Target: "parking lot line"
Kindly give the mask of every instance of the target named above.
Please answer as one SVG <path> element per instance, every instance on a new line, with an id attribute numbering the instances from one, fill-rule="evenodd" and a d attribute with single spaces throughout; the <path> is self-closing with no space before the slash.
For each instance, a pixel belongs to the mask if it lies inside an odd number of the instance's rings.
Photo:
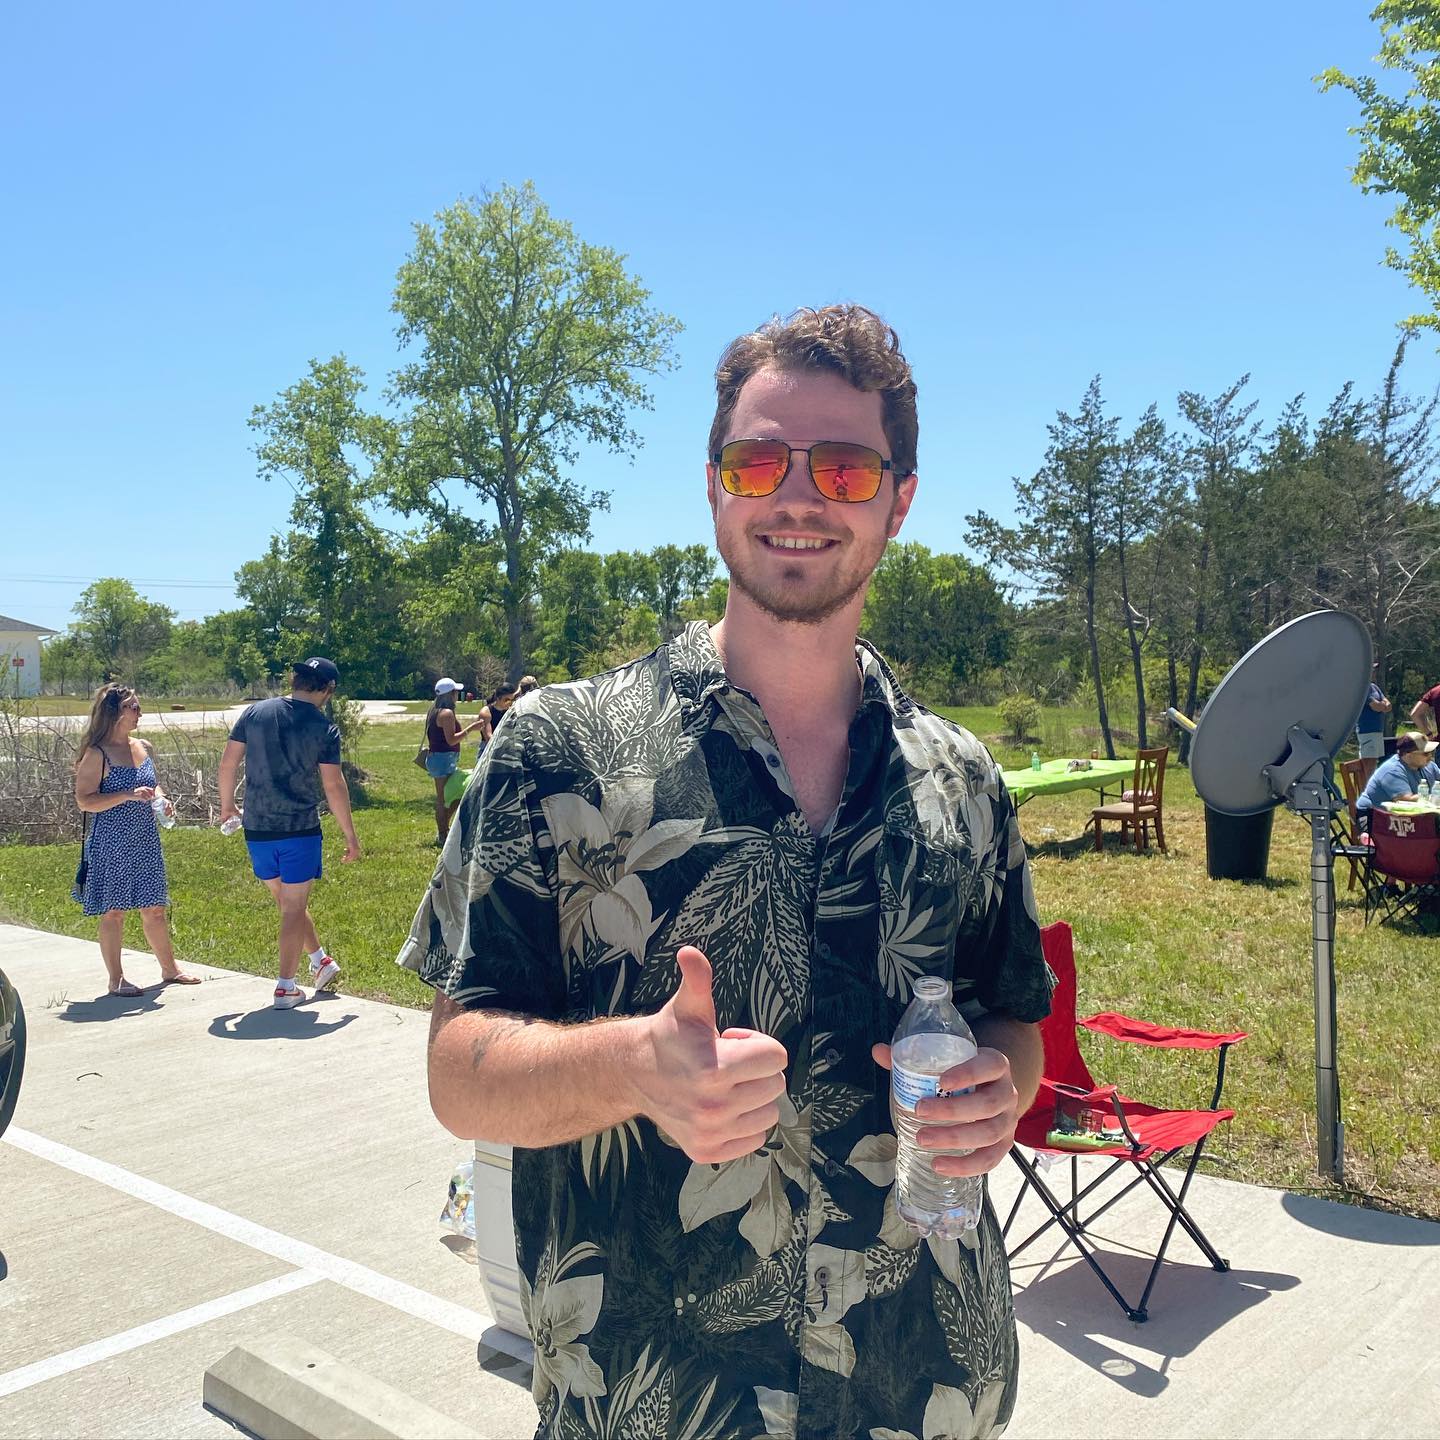
<path id="1" fill-rule="evenodd" d="M 483 1334 L 487 1344 L 519 1358 L 530 1359 L 529 1344 L 499 1328 L 488 1314 L 455 1303 L 227 1211 L 12 1124 L 0 1141 L 205 1228 L 233 1241 L 290 1264 L 464 1338 L 478 1342 Z"/>
<path id="2" fill-rule="evenodd" d="M 284 1295 L 318 1282 L 325 1277 L 312 1271 L 295 1270 L 231 1294 L 213 1299 L 100 1340 L 88 1343 L 0 1375 L 0 1398 L 111 1358 L 140 1347 Z"/>

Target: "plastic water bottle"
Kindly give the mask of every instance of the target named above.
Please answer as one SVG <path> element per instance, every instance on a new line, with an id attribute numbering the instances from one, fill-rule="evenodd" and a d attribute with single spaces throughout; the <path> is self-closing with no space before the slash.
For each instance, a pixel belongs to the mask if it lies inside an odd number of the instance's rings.
<path id="1" fill-rule="evenodd" d="M 1030 766 L 1031 770 L 1037 772 L 1041 770 L 1041 762 L 1038 751 L 1032 751 Z"/>
<path id="2" fill-rule="evenodd" d="M 155 795 L 150 803 L 158 825 L 168 829 L 174 827 L 176 823 L 176 818 L 173 804 L 163 796 Z"/>
<path id="3" fill-rule="evenodd" d="M 951 999 L 949 982 L 940 977 L 921 977 L 915 981 L 913 997 L 892 1039 L 891 1113 L 897 1136 L 897 1210 L 906 1223 L 920 1234 L 956 1238 L 978 1225 L 984 1200 L 981 1178 L 936 1175 L 932 1161 L 939 1154 L 964 1155 L 969 1150 L 936 1151 L 920 1148 L 915 1141 L 918 1129 L 929 1123 L 916 1117 L 915 1108 L 920 1099 L 940 1094 L 940 1075 L 974 1056 L 978 1049 L 972 1033 Z"/>
<path id="4" fill-rule="evenodd" d="M 243 826 L 243 812 L 227 819 L 219 826 L 221 834 L 227 837 L 237 832 Z"/>

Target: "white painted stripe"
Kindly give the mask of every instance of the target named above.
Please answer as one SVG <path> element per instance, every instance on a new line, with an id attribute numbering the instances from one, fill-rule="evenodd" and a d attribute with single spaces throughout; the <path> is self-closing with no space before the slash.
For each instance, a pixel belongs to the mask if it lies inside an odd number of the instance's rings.
<path id="1" fill-rule="evenodd" d="M 531 1359 L 530 1343 L 499 1328 L 485 1311 L 472 1310 L 224 1210 L 106 1162 L 12 1125 L 3 1136 L 3 1142 L 80 1174 L 239 1243 L 309 1271 L 360 1294 L 475 1342 L 483 1337 L 487 1345 L 526 1360 Z"/>
<path id="2" fill-rule="evenodd" d="M 226 1296 L 220 1297 L 0 1375 L 0 1398 L 77 1370 L 290 1293 L 320 1281 L 324 1277 L 311 1271 L 297 1270 Z"/>

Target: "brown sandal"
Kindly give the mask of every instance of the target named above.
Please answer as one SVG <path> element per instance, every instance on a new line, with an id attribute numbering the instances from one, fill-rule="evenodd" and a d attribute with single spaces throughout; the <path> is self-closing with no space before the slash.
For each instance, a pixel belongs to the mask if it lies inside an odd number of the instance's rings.
<path id="1" fill-rule="evenodd" d="M 203 977 L 198 976 L 176 970 L 175 974 L 167 975 L 162 974 L 161 984 L 177 984 L 188 985 L 202 983 Z"/>
<path id="2" fill-rule="evenodd" d="M 109 986 L 109 995 L 127 998 L 141 997 L 145 992 L 141 987 L 137 987 L 127 979 L 122 979 L 118 986 Z"/>

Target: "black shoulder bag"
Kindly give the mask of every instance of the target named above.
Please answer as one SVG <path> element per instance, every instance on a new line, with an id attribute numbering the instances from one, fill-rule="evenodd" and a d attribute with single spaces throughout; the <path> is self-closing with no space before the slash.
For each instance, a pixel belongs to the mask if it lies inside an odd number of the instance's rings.
<path id="1" fill-rule="evenodd" d="M 83 891 L 88 871 L 88 852 L 87 848 L 90 812 L 84 812 L 84 819 L 82 823 L 82 851 L 75 877 L 75 891 Z M 104 752 L 97 747 L 102 759 L 102 770 L 100 783 L 102 787 L 107 772 L 108 762 Z"/>

